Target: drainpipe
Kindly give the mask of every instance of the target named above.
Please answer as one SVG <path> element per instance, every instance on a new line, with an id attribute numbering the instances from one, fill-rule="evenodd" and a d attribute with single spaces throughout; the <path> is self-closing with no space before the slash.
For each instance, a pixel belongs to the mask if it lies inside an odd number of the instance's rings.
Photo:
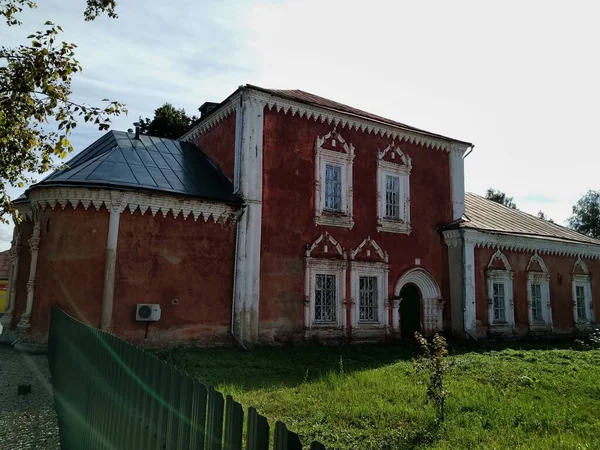
<path id="1" fill-rule="evenodd" d="M 463 157 L 463 159 L 467 159 L 466 158 L 473 150 L 475 146 L 476 145 L 471 145 L 470 149 L 467 152 Z"/>

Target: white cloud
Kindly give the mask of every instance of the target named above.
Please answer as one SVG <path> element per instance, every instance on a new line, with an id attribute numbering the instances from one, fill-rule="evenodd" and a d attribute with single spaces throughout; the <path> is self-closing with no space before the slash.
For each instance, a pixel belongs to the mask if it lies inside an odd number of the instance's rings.
<path id="1" fill-rule="evenodd" d="M 466 160 L 466 190 L 482 194 L 489 186 L 507 192 L 522 210 L 535 214 L 540 209 L 560 224 L 567 218 L 575 201 L 589 188 L 599 188 L 596 182 L 600 156 L 595 150 L 596 105 L 600 103 L 600 64 L 595 57 L 600 30 L 595 24 L 599 6 L 593 2 L 578 2 L 576 6 L 554 1 L 506 2 L 497 5 L 473 1 L 441 1 L 417 2 L 372 0 L 363 2 L 333 0 L 200 2 L 151 0 L 144 2 L 119 2 L 117 21 L 103 17 L 89 24 L 82 20 L 83 3 L 45 0 L 38 10 L 24 15 L 25 27 L 9 29 L 2 44 L 15 45 L 49 18 L 64 26 L 66 40 L 78 43 L 77 55 L 85 70 L 74 82 L 75 98 L 92 104 L 107 96 L 127 103 L 131 114 L 114 120 L 115 129 L 128 129 L 138 116 L 151 117 L 154 109 L 167 100 L 193 114 L 203 101 L 220 101 L 245 82 L 276 88 L 299 88 L 421 128 L 473 142 L 477 147 Z M 72 137 L 78 151 L 101 135 L 91 127 L 81 126 Z"/>

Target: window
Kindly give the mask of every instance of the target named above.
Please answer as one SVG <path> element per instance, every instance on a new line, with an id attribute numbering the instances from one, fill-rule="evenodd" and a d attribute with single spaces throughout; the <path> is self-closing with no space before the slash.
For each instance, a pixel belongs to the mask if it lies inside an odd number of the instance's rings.
<path id="1" fill-rule="evenodd" d="M 584 288 L 581 284 L 576 287 L 576 303 L 577 321 L 583 321 L 587 319 L 586 314 L 586 308 L 585 293 Z"/>
<path id="2" fill-rule="evenodd" d="M 314 321 L 318 323 L 329 322 L 336 322 L 336 279 L 335 275 L 317 274 L 316 276 Z"/>
<path id="3" fill-rule="evenodd" d="M 594 315 L 591 286 L 591 282 L 588 269 L 585 263 L 579 257 L 574 265 L 572 275 L 572 288 L 573 312 L 576 328 L 583 330 L 587 330 L 594 324 Z"/>
<path id="4" fill-rule="evenodd" d="M 542 301 L 541 284 L 531 284 L 531 307 L 532 321 L 539 322 L 543 322 L 542 305 Z"/>
<path id="5" fill-rule="evenodd" d="M 401 149 L 392 144 L 378 154 L 377 193 L 379 208 L 377 220 L 377 227 L 378 231 L 408 234 L 411 232 L 410 219 L 410 185 L 409 181 L 412 164 L 411 159 L 400 150 Z"/>
<path id="6" fill-rule="evenodd" d="M 385 217 L 389 219 L 400 220 L 400 177 L 391 175 L 386 175 L 386 213 Z"/>
<path id="7" fill-rule="evenodd" d="M 491 258 L 488 264 L 488 270 L 486 270 L 488 302 L 488 321 L 491 333 L 509 335 L 514 333 L 514 312 L 513 289 L 513 273 L 510 265 L 504 254 L 499 249 Z M 496 261 L 499 261 L 504 268 L 500 268 Z"/>
<path id="8" fill-rule="evenodd" d="M 312 245 L 307 246 L 305 253 L 304 300 L 304 315 L 305 337 L 340 337 L 345 333 L 346 325 L 346 316 L 344 307 L 346 300 L 346 292 L 347 264 L 346 253 L 340 244 L 326 231 L 314 241 Z"/>
<path id="9" fill-rule="evenodd" d="M 326 177 L 325 200 L 325 209 L 337 211 L 342 211 L 342 192 L 341 167 L 337 165 L 326 164 Z"/>
<path id="10" fill-rule="evenodd" d="M 314 198 L 315 218 L 315 224 L 320 225 L 350 228 L 354 227 L 353 212 L 352 187 L 353 183 L 352 175 L 354 155 L 354 147 L 348 144 L 335 130 L 322 137 L 317 136 L 315 146 L 315 194 Z"/>
<path id="11" fill-rule="evenodd" d="M 359 322 L 374 322 L 378 321 L 378 286 L 377 277 L 369 276 L 361 276 L 359 279 Z"/>
<path id="12" fill-rule="evenodd" d="M 504 284 L 500 283 L 493 283 L 493 304 L 494 318 L 494 322 L 506 322 L 505 294 Z"/>
<path id="13" fill-rule="evenodd" d="M 552 321 L 552 310 L 550 300 L 550 289 L 549 285 L 550 279 L 550 274 L 542 258 L 535 252 L 527 266 L 527 286 L 528 308 L 528 315 L 530 331 L 535 332 L 539 331 L 545 333 L 551 331 L 553 326 Z"/>

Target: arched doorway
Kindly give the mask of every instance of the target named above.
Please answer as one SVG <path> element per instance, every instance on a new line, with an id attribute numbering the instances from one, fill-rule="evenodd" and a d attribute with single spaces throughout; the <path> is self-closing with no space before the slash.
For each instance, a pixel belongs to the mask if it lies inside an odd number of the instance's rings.
<path id="1" fill-rule="evenodd" d="M 415 332 L 421 332 L 421 295 L 418 289 L 413 285 L 407 285 L 402 288 L 400 295 L 401 299 L 400 304 L 400 322 L 401 334 L 403 338 L 409 338 L 413 337 Z"/>
<path id="2" fill-rule="evenodd" d="M 411 307 L 415 309 L 418 305 L 419 320 L 419 324 L 422 328 L 422 334 L 426 335 L 430 335 L 443 329 L 443 301 L 438 283 L 429 272 L 422 268 L 418 267 L 407 271 L 398 279 L 394 292 L 395 299 L 393 305 L 394 311 L 392 324 L 394 332 L 396 336 L 413 336 L 415 329 L 415 325 L 409 326 L 411 322 L 415 324 L 414 313 L 412 319 L 406 318 L 401 319 L 403 309 L 401 305 L 404 303 L 404 298 L 409 298 L 409 303 L 403 308 L 408 308 L 407 315 L 411 316 Z M 404 319 L 406 319 L 410 330 L 404 330 Z M 410 301 L 411 298 L 418 299 Z M 413 288 L 405 291 L 409 287 Z"/>

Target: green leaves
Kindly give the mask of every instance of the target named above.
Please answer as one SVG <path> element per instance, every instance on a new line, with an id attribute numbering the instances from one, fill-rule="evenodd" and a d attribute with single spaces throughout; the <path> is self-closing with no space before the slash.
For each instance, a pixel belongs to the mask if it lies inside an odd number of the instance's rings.
<path id="1" fill-rule="evenodd" d="M 573 207 L 572 211 L 572 215 L 568 220 L 568 224 L 571 229 L 594 238 L 600 239 L 600 191 L 588 190 L 586 194 L 583 195 Z"/>
<path id="2" fill-rule="evenodd" d="M 40 174 L 55 167 L 53 160 L 66 158 L 73 149 L 68 137 L 80 119 L 93 123 L 102 131 L 110 129 L 111 117 L 127 112 L 123 104 L 107 99 L 103 99 L 104 106 L 95 106 L 74 103 L 70 98 L 72 93 L 71 83 L 73 74 L 81 71 L 81 67 L 75 56 L 76 45 L 59 40 L 62 28 L 50 21 L 45 21 L 45 28 L 29 35 L 30 46 L 22 45 L 14 48 L 0 47 L 0 154 L 0 221 L 5 221 L 4 214 L 14 212 L 5 189 L 9 185 L 21 187 L 34 181 L 28 174 Z M 0 14 L 9 26 L 22 24 L 16 17 L 25 7 L 36 8 L 35 3 L 29 0 L 0 0 Z M 87 0 L 86 20 L 91 20 L 104 11 L 111 17 L 116 17 L 114 10 L 117 2 L 104 0 Z M 60 135 L 52 129 L 61 131 Z"/>

